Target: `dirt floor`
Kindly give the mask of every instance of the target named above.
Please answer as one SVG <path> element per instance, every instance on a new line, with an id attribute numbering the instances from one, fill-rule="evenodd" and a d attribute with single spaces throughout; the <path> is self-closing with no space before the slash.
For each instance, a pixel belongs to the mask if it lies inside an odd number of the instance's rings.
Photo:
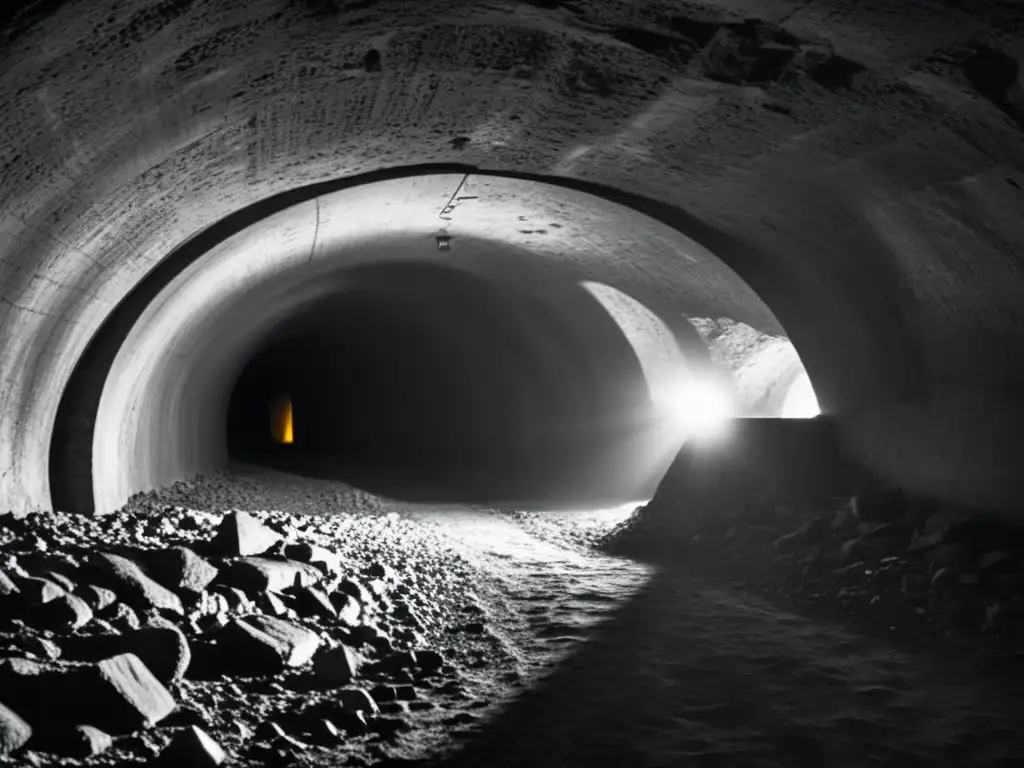
<path id="1" fill-rule="evenodd" d="M 634 506 L 590 512 L 490 510 L 391 503 L 329 482 L 302 479 L 238 465 L 229 473 L 138 497 L 121 513 L 72 531 L 64 520 L 55 537 L 106 546 L 161 547 L 184 537 L 198 552 L 226 510 L 247 508 L 291 539 L 311 540 L 337 552 L 348 571 L 384 585 L 374 592 L 375 613 L 363 612 L 394 639 L 392 653 L 428 648 L 441 654 L 445 664 L 425 678 L 386 666 L 387 654 L 366 651 L 365 667 L 343 690 L 368 689 L 377 699 L 364 734 L 345 727 L 349 694 L 310 684 L 307 667 L 259 676 L 199 675 L 198 652 L 213 629 L 203 624 L 188 634 L 195 668 L 169 687 L 179 710 L 152 727 L 122 734 L 96 756 L 75 758 L 48 752 L 40 736 L 1 760 L 8 765 L 125 765 L 158 760 L 196 715 L 232 765 L 643 766 L 1024 766 L 1024 738 L 1018 725 L 1024 697 L 1016 680 L 979 673 L 968 654 L 954 658 L 914 649 L 844 624 L 816 619 L 773 598 L 688 570 L 685 563 L 654 566 L 603 553 L 593 545 L 630 515 Z M 0 539 L 1 568 L 38 562 L 23 553 L 27 536 Z M 64 643 L 62 632 L 36 632 L 27 621 L 8 633 L 8 659 L 27 634 Z M 334 646 L 347 630 L 300 615 L 295 621 L 313 628 Z M 191 533 L 156 523 L 153 514 L 180 521 L 185 507 L 198 523 Z M 317 733 L 308 716 L 333 711 L 336 729 Z M 403 686 L 399 701 L 379 692 L 390 686 Z"/>

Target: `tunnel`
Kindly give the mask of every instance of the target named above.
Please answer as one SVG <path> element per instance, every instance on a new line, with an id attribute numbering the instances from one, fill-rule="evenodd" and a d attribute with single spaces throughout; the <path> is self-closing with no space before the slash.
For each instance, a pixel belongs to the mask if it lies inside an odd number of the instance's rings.
<path id="1" fill-rule="evenodd" d="M 609 436 L 634 434 L 644 428 L 646 384 L 638 373 L 635 355 L 616 325 L 595 306 L 584 302 L 580 313 L 590 316 L 595 331 L 585 335 L 558 322 L 567 305 L 588 300 L 581 288 L 544 301 L 447 267 L 395 263 L 350 274 L 338 292 L 317 301 L 274 329 L 259 345 L 235 383 L 228 402 L 227 440 L 229 457 L 342 480 L 386 494 L 431 501 L 540 499 L 557 503 L 616 499 L 614 485 L 583 481 L 588 466 L 607 459 L 585 447 L 605 444 Z M 291 423 L 287 442 L 273 426 L 280 418 L 280 397 L 288 397 Z M 602 477 L 616 470 L 608 463 Z"/>
<path id="2" fill-rule="evenodd" d="M 112 512 L 136 494 L 246 459 L 306 474 L 335 476 L 396 497 L 603 503 L 651 496 L 701 412 L 764 420 L 822 415 L 854 462 L 909 491 L 956 503 L 1016 512 L 1024 500 L 1018 457 L 1024 426 L 1024 260 L 1024 94 L 1020 71 L 1024 12 L 1016 5 L 878 0 L 862 3 L 716 0 L 705 4 L 591 2 L 417 3 L 159 0 L 48 2 L 9 3 L 0 14 L 0 484 L 0 509 Z M 273 400 L 290 403 L 292 440 L 276 440 L 270 423 Z"/>

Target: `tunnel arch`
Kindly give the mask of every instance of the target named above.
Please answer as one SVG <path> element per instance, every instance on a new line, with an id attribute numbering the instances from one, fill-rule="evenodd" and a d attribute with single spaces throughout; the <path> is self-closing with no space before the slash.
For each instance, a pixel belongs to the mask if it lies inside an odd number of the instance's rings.
<path id="1" fill-rule="evenodd" d="M 172 404 L 193 401 L 206 403 L 206 410 L 192 415 L 193 423 L 215 424 L 216 414 L 225 408 L 226 391 L 210 392 L 199 385 L 187 395 L 183 380 L 187 367 L 177 363 L 172 374 L 166 354 L 153 352 L 154 358 L 145 366 L 138 359 L 144 350 L 161 349 L 138 335 L 138 329 L 153 321 L 174 300 L 189 308 L 179 312 L 179 318 L 194 318 L 214 305 L 213 293 L 228 285 L 262 311 L 283 301 L 295 305 L 322 297 L 329 289 L 333 257 L 343 251 L 346 265 L 359 269 L 375 262 L 380 254 L 389 252 L 413 254 L 416 260 L 425 261 L 436 254 L 419 238 L 403 238 L 402 227 L 411 226 L 417 233 L 423 230 L 419 218 L 415 225 L 394 225 L 396 215 L 383 204 L 382 191 L 372 194 L 373 185 L 348 188 L 358 191 L 358 201 L 350 193 L 345 216 L 335 217 L 330 195 L 320 195 L 307 202 L 285 208 L 231 235 L 184 267 L 168 285 L 177 282 L 177 294 L 159 293 L 138 316 L 137 324 L 125 337 L 111 367 L 94 424 L 91 464 L 95 509 L 115 509 L 130 493 L 158 480 L 166 483 L 202 469 L 216 466 L 225 460 L 224 449 L 211 447 L 222 442 L 215 432 L 208 432 L 214 442 L 197 445 L 182 454 L 172 447 L 175 441 L 161 440 L 148 452 L 126 444 L 121 429 L 110 426 L 122 406 L 146 390 L 141 382 L 147 378 L 159 378 L 158 369 L 178 379 L 176 398 L 159 398 Z M 593 268 L 588 255 L 572 244 L 571 234 L 533 259 L 534 265 L 505 248 L 495 248 L 495 242 L 507 243 L 511 238 L 506 228 L 517 226 L 518 216 L 502 231 L 499 223 L 501 207 L 520 205 L 527 192 L 537 193 L 538 187 L 559 196 L 559 205 L 581 205 L 560 184 L 518 180 L 505 175 L 482 175 L 497 203 L 491 208 L 464 218 L 456 229 L 461 256 L 453 258 L 452 263 L 485 272 L 494 278 L 534 293 L 551 282 L 553 276 L 575 277 Z M 717 301 L 724 301 L 734 313 L 764 327 L 777 327 L 776 319 L 736 274 L 683 236 L 676 243 L 666 246 L 688 251 L 687 267 L 696 281 L 714 286 L 713 291 L 723 289 L 721 296 L 712 293 Z M 178 345 L 212 355 L 212 349 L 250 348 L 273 324 L 243 318 L 228 324 L 215 311 L 207 330 L 198 334 L 194 343 Z M 572 302 L 572 311 L 559 311 L 562 322 L 575 326 L 578 339 L 600 326 L 602 316 L 609 328 L 616 326 L 602 314 L 594 315 L 598 305 L 588 308 L 581 299 L 564 292 L 548 305 Z M 435 185 L 435 189 L 449 191 L 458 179 L 443 175 L 415 174 L 378 182 L 394 198 L 409 199 L 409 193 L 401 191 L 401 185 Z M 641 390 L 637 372 L 623 369 L 617 380 L 606 368 L 594 381 L 606 381 L 606 399 L 616 386 L 630 386 L 635 394 Z M 242 254 L 234 266 L 209 267 L 215 271 L 188 290 L 182 287 L 197 274 L 193 266 L 202 262 L 212 266 L 223 253 Z M 474 228 L 485 234 L 490 249 L 483 267 L 468 257 L 475 235 Z M 261 288 L 247 282 L 245 265 L 252 262 L 272 276 L 272 282 Z M 143 409 L 150 422 L 140 421 L 140 434 L 159 435 L 156 411 Z M 628 208 L 612 218 L 614 225 L 622 226 L 625 217 L 643 216 Z M 208 370 L 210 380 L 221 379 L 230 374 L 215 363 Z M 126 478 L 134 475 L 147 479 L 140 488 Z M 585 193 L 587 207 L 601 204 Z M 295 235 L 303 231 L 313 235 L 312 242 Z M 706 285 L 683 287 L 708 293 Z M 621 208 L 614 204 L 606 212 L 605 218 Z M 423 210 L 428 213 L 437 211 L 429 201 Z M 640 224 L 635 231 L 646 231 L 652 224 Z M 537 245 L 521 252 L 537 254 Z M 443 198 L 436 190 L 427 200 Z M 355 221 L 359 224 L 350 232 L 345 228 Z M 663 242 L 670 228 L 658 233 Z M 359 230 L 375 217 L 367 231 Z M 129 413 L 139 412 L 138 406 L 128 409 Z M 345 189 L 332 194 L 345 196 Z M 358 213 L 350 208 L 361 204 Z M 274 260 L 280 267 L 267 266 Z M 172 333 L 165 329 L 156 335 Z M 608 411 L 620 412 L 621 406 Z M 111 483 L 112 476 L 122 478 Z M 459 184 L 466 182 L 465 173 Z"/>
<path id="2" fill-rule="evenodd" d="M 731 257 L 725 269 L 733 276 L 735 267 L 745 276 L 740 282 L 745 284 L 748 275 L 781 305 L 783 315 L 795 319 L 799 328 L 801 317 L 794 309 L 785 273 L 773 274 L 769 279 L 762 266 L 750 262 L 752 250 L 733 237 L 717 231 L 686 213 L 660 203 L 599 185 L 572 179 L 553 179 L 518 173 L 479 171 L 471 167 L 457 167 L 463 183 L 471 176 L 551 185 L 566 190 L 579 191 L 616 204 L 628 206 L 631 210 L 666 225 L 677 232 L 690 234 L 717 245 Z M 148 294 L 154 294 L 158 289 L 160 279 L 167 280 L 231 233 L 232 229 L 239 231 L 261 214 L 266 216 L 299 204 L 302 200 L 315 202 L 322 193 L 334 189 L 347 189 L 367 183 L 367 177 L 357 179 L 345 179 L 283 194 L 274 200 L 258 203 L 187 243 L 162 265 L 161 276 L 153 275 L 148 282 Z M 69 454 L 68 447 L 82 444 L 85 432 L 91 427 L 88 403 L 85 410 L 69 408 L 64 411 L 53 434 L 51 449 L 55 454 Z M 125 311 L 98 335 L 97 358 L 110 360 L 119 336 L 125 337 L 144 300 L 145 289 L 124 303 Z M 77 480 L 79 489 L 88 483 L 82 476 L 92 474 L 92 457 L 88 474 L 83 469 L 83 450 L 79 449 L 77 464 L 70 468 L 67 463 L 55 467 L 56 471 L 65 470 L 61 477 Z M 421 167 L 414 169 L 398 169 L 368 177 L 380 179 L 407 179 L 423 175 L 428 169 Z M 753 309 L 753 322 L 763 328 L 781 331 L 781 325 L 771 312 Z M 81 367 L 82 371 L 92 370 L 91 388 L 78 383 L 65 391 L 72 392 L 72 402 L 84 390 L 90 390 L 94 398 L 97 391 L 96 370 L 89 361 Z M 832 391 L 826 376 L 818 397 L 824 408 Z M 708 250 L 684 234 L 693 249 L 713 258 Z M 813 356 L 808 365 L 809 374 L 822 370 L 821 361 L 815 366 Z M 308 220 L 306 226 L 311 231 L 319 231 L 316 221 Z M 444 171 L 452 171 L 453 167 L 443 166 Z"/>
<path id="3" fill-rule="evenodd" d="M 874 14 L 892 3 L 845 15 L 807 8 L 794 16 L 783 2 L 758 2 L 768 27 L 817 42 L 826 61 L 857 62 L 856 72 L 841 83 L 825 81 L 796 55 L 784 86 L 680 69 L 654 52 L 622 44 L 613 30 L 622 25 L 659 24 L 652 8 L 598 2 L 581 10 L 582 28 L 559 23 L 557 9 L 534 9 L 525 28 L 480 22 L 491 10 L 473 7 L 464 19 L 438 13 L 437 1 L 375 9 L 365 26 L 345 25 L 351 9 L 339 12 L 342 31 L 299 9 L 286 13 L 236 2 L 179 5 L 180 14 L 138 26 L 132 20 L 151 17 L 143 0 L 51 5 L 45 15 L 20 18 L 0 51 L 0 118 L 9 141 L 0 151 L 3 246 L 0 317 L 0 504 L 17 509 L 46 506 L 51 500 L 46 459 L 59 402 L 80 355 L 110 313 L 170 249 L 243 206 L 291 187 L 429 160 L 547 176 L 556 168 L 562 175 L 652 201 L 673 217 L 688 210 L 699 241 L 735 266 L 779 312 L 816 385 L 824 409 L 842 419 L 844 435 L 860 457 L 922 489 L 1003 503 L 1022 496 L 1004 459 L 1022 422 L 1019 288 L 1020 182 L 1024 153 L 1019 124 L 1002 95 L 981 92 L 955 59 L 933 55 L 953 45 L 975 50 L 978 34 L 1013 54 L 1020 38 L 1006 8 L 966 26 L 963 14 L 901 4 L 898 27 Z M 310 45 L 339 62 L 373 38 L 382 57 L 372 72 L 309 66 Z M 662 255 L 644 267 L 654 279 L 673 281 L 672 260 Z M 711 3 L 722 17 L 709 27 L 731 36 L 732 3 Z M 448 43 L 453 37 L 483 42 L 474 62 Z M 630 265 L 608 269 L 630 284 Z M 128 56 L 111 55 L 127 39 Z"/>

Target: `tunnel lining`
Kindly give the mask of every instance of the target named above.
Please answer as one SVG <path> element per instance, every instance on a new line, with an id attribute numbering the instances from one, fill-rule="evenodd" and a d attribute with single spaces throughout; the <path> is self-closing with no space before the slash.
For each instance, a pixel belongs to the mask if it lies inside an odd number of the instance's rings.
<path id="1" fill-rule="evenodd" d="M 6 52 L 9 107 L 3 115 L 12 140 L 6 154 L 3 272 L 0 383 L 7 397 L 0 419 L 0 505 L 23 510 L 50 502 L 47 459 L 58 405 L 79 357 L 107 314 L 172 245 L 237 205 L 291 182 L 428 158 L 472 158 L 474 163 L 547 169 L 569 150 L 574 174 L 680 204 L 809 273 L 792 286 L 804 328 L 786 323 L 796 343 L 810 337 L 808 363 L 829 379 L 852 427 L 865 426 L 876 407 L 903 398 L 915 419 L 942 420 L 940 457 L 931 430 L 895 429 L 887 418 L 861 436 L 869 456 L 893 443 L 903 455 L 943 464 L 956 483 L 978 484 L 960 473 L 957 453 L 977 440 L 962 433 L 956 396 L 930 407 L 945 388 L 995 395 L 993 413 L 1021 404 L 1020 306 L 1012 254 L 1022 241 L 1017 193 L 1006 182 L 1022 168 L 1020 128 L 982 98 L 964 60 L 933 57 L 951 46 L 979 51 L 975 33 L 1020 59 L 1015 13 L 932 13 L 891 2 L 848 14 L 768 14 L 796 34 L 816 30 L 825 47 L 869 68 L 837 89 L 774 87 L 764 91 L 668 69 L 660 56 L 619 45 L 608 36 L 556 26 L 538 35 L 544 51 L 604 58 L 612 99 L 564 83 L 566 55 L 536 61 L 528 84 L 506 63 L 504 46 L 485 46 L 477 62 L 444 44 L 468 26 L 453 19 L 401 36 L 406 44 L 383 47 L 384 70 L 340 84 L 328 68 L 310 69 L 300 44 L 316 39 L 343 58 L 349 36 L 323 35 L 322 19 L 248 7 L 275 39 L 301 43 L 269 62 L 266 41 L 215 4 L 195 5 L 174 29 L 144 25 L 127 58 L 106 56 L 116 37 L 85 46 L 60 18 L 43 20 Z M 355 41 L 401 24 L 409 11 L 427 19 L 432 10 L 400 4 L 351 34 Z M 177 33 L 225 40 L 177 69 L 172 55 Z M 1004 418 L 989 440 L 1009 455 L 1021 428 Z M 584 17 L 635 15 L 657 21 L 627 4 L 596 4 Z M 66 22 L 102 21 L 103 9 L 77 3 Z M 324 122 L 344 114 L 344 130 L 305 131 Z M 412 43 L 426 42 L 443 57 L 423 60 Z M 893 224 L 916 241 L 885 238 Z M 133 63 L 141 60 L 148 70 L 140 89 Z M 514 108 L 524 120 L 513 127 L 504 122 Z M 444 140 L 456 121 L 465 136 Z M 302 99 L 286 85 L 302 82 Z M 658 77 L 635 77 L 660 66 Z M 489 33 L 505 35 L 504 20 Z"/>
<path id="2" fill-rule="evenodd" d="M 452 173 L 539 183 L 591 195 L 657 221 L 673 229 L 690 241 L 692 232 L 709 238 L 715 231 L 684 212 L 654 201 L 589 182 L 511 172 L 480 170 L 470 166 L 433 165 L 393 169 L 308 186 L 265 199 L 229 216 L 178 247 L 125 298 L 93 338 L 75 369 L 61 399 L 51 445 L 50 483 L 56 508 L 89 513 L 94 511 L 92 479 L 96 458 L 87 448 L 92 447 L 99 403 L 110 367 L 135 323 L 156 296 L 191 264 L 247 228 L 276 214 L 331 193 L 376 182 Z M 770 312 L 760 314 L 771 325 L 778 323 Z M 725 270 L 733 270 L 732 265 L 722 261 Z"/>

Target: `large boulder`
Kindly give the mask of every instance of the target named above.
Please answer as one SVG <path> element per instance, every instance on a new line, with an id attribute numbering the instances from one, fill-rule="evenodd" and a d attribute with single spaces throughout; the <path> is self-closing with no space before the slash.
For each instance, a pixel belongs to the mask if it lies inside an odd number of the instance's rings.
<path id="1" fill-rule="evenodd" d="M 221 574 L 219 582 L 240 589 L 247 593 L 267 591 L 280 592 L 296 586 L 309 587 L 321 580 L 324 574 L 313 565 L 289 560 L 282 560 L 254 557 L 248 557 L 232 562 L 225 567 Z"/>
<path id="2" fill-rule="evenodd" d="M 221 659 L 227 668 L 236 674 L 247 675 L 277 674 L 287 667 L 299 667 L 309 662 L 321 644 L 321 639 L 315 632 L 283 620 L 267 616 L 255 615 L 232 621 L 217 634 L 217 644 Z"/>
<path id="3" fill-rule="evenodd" d="M 184 634 L 168 622 L 160 622 L 159 624 L 146 626 L 139 629 L 115 635 L 99 635 L 68 638 L 62 647 L 64 658 L 73 660 L 94 662 L 127 653 L 134 654 L 143 662 L 158 680 L 165 684 L 173 683 L 183 678 L 191 660 L 190 647 Z"/>
<path id="4" fill-rule="evenodd" d="M 250 556 L 263 554 L 272 547 L 281 542 L 281 537 L 250 514 L 240 511 L 233 511 L 224 516 L 211 543 L 213 549 L 226 556 Z"/>
<path id="5" fill-rule="evenodd" d="M 179 593 L 183 592 L 195 595 L 201 594 L 218 575 L 218 569 L 204 558 L 187 547 L 176 546 L 164 549 L 141 552 L 138 557 L 150 575 L 162 584 Z"/>
<path id="6" fill-rule="evenodd" d="M 126 603 L 132 607 L 140 610 L 161 609 L 180 615 L 184 615 L 184 608 L 179 596 L 147 575 L 138 564 L 123 556 L 106 553 L 95 555 L 90 564 L 97 582 L 111 589 Z"/>
<path id="7" fill-rule="evenodd" d="M 313 664 L 314 672 L 318 681 L 327 686 L 339 686 L 348 684 L 358 673 L 361 660 L 358 652 L 344 645 L 333 648 L 323 648 L 317 651 L 313 658 Z"/>
<path id="8" fill-rule="evenodd" d="M 139 658 L 132 654 L 122 654 L 94 664 L 39 663 L 26 660 L 9 660 L 0 662 L 0 689 L 3 693 L 5 703 L 40 733 L 56 733 L 77 725 L 92 725 L 111 734 L 127 734 L 160 721 L 174 710 L 175 702 L 172 696 Z"/>

